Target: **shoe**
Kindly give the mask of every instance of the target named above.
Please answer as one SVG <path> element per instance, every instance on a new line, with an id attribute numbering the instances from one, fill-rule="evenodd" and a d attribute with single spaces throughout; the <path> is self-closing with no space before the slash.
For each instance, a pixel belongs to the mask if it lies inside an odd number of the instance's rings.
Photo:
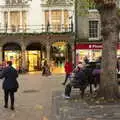
<path id="1" fill-rule="evenodd" d="M 4 105 L 4 108 L 8 108 L 8 105 Z"/>
<path id="2" fill-rule="evenodd" d="M 62 96 L 66 99 L 70 99 L 70 96 L 64 95 Z"/>
<path id="3" fill-rule="evenodd" d="M 12 105 L 10 109 L 12 110 L 16 110 L 15 109 Z"/>

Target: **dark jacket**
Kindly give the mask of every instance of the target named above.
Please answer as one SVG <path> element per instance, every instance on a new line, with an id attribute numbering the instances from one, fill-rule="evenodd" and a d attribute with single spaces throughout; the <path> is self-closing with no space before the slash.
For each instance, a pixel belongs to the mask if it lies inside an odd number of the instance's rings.
<path id="1" fill-rule="evenodd" d="M 85 85 L 86 83 L 86 76 L 84 71 L 82 70 L 80 70 L 76 72 L 75 75 L 75 79 L 71 82 L 79 85 Z"/>
<path id="2" fill-rule="evenodd" d="M 8 89 L 6 90 L 10 89 L 9 90 L 11 89 L 16 91 L 19 86 L 16 78 L 18 77 L 18 71 L 17 73 L 16 69 L 11 66 L 4 68 L 1 74 L 0 75 L 0 79 L 5 78 L 3 82 L 3 89 Z"/>
<path id="3" fill-rule="evenodd" d="M 92 73 L 92 74 L 94 78 L 95 81 L 96 79 L 96 82 L 100 83 L 100 76 L 101 70 L 97 68 L 95 68 Z"/>

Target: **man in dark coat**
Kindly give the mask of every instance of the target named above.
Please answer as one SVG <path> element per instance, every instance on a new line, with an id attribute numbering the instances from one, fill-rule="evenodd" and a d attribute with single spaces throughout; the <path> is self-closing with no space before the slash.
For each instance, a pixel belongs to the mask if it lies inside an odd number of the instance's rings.
<path id="1" fill-rule="evenodd" d="M 70 98 L 71 89 L 72 87 L 80 87 L 81 90 L 82 90 L 82 94 L 81 94 L 81 97 L 83 97 L 84 91 L 85 90 L 87 84 L 86 84 L 86 76 L 84 71 L 81 65 L 81 68 L 77 69 L 77 71 L 75 70 L 75 79 L 73 79 L 72 81 L 70 81 L 70 83 L 67 84 L 65 88 L 65 95 L 64 96 L 65 98 Z M 78 66 L 79 67 L 79 66 Z M 81 86 L 81 87 L 80 87 Z"/>
<path id="2" fill-rule="evenodd" d="M 17 80 L 15 79 L 18 77 L 18 73 L 15 68 L 12 67 L 12 62 L 10 61 L 7 62 L 7 67 L 3 69 L 3 70 L 0 76 L 0 79 L 4 78 L 3 84 L 4 96 L 5 105 L 3 106 L 6 108 L 8 108 L 8 100 L 10 94 L 11 104 L 11 110 L 14 110 L 14 94 L 17 90 L 19 85 L 18 84 Z"/>

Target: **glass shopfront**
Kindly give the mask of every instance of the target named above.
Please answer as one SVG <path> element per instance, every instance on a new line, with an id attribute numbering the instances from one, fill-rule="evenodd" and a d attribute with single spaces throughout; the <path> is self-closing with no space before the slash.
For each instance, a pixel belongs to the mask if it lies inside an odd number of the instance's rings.
<path id="1" fill-rule="evenodd" d="M 19 70 L 22 64 L 21 50 L 21 48 L 19 44 L 15 43 L 8 43 L 4 45 L 3 48 L 3 60 L 4 62 L 8 61 L 12 61 L 13 64 L 13 68 L 14 67 L 18 70 Z"/>
<path id="2" fill-rule="evenodd" d="M 80 62 L 78 61 L 83 61 L 85 57 L 85 56 L 91 61 L 96 61 L 102 54 L 102 44 L 77 44 L 76 47 L 76 63 Z"/>
<path id="3" fill-rule="evenodd" d="M 84 61 L 85 56 L 91 61 L 96 61 L 96 59 L 98 59 L 102 54 L 102 50 L 76 50 L 76 63 L 78 63 L 80 61 Z"/>
<path id="4" fill-rule="evenodd" d="M 78 61 L 83 61 L 85 56 L 91 61 L 95 61 L 97 59 L 101 56 L 102 56 L 102 44 L 77 44 L 76 47 L 76 63 L 80 62 Z M 118 44 L 117 47 L 117 57 L 120 57 L 120 44 Z"/>
<path id="5" fill-rule="evenodd" d="M 33 51 L 29 51 L 27 52 L 28 64 L 27 62 L 28 67 L 28 71 L 36 71 L 40 70 L 40 59 L 41 61 L 40 55 L 40 51 L 35 50 Z"/>
<path id="6" fill-rule="evenodd" d="M 21 51 L 15 51 L 7 50 L 5 51 L 4 52 L 4 60 L 7 61 L 12 61 L 13 65 L 13 67 L 14 67 L 18 70 L 19 70 L 21 61 Z"/>
<path id="7" fill-rule="evenodd" d="M 65 61 L 66 53 L 66 43 L 64 42 L 55 42 L 52 46 L 51 57 L 52 55 L 52 60 L 54 60 L 56 67 L 63 67 Z"/>

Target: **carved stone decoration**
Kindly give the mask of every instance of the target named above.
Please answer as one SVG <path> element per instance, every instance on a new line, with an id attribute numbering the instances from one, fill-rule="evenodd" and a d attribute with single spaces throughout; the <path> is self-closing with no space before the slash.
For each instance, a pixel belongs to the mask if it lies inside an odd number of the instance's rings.
<path id="1" fill-rule="evenodd" d="M 60 5 L 73 4 L 73 1 L 69 0 L 43 0 L 44 5 L 45 4 L 54 5 Z"/>

